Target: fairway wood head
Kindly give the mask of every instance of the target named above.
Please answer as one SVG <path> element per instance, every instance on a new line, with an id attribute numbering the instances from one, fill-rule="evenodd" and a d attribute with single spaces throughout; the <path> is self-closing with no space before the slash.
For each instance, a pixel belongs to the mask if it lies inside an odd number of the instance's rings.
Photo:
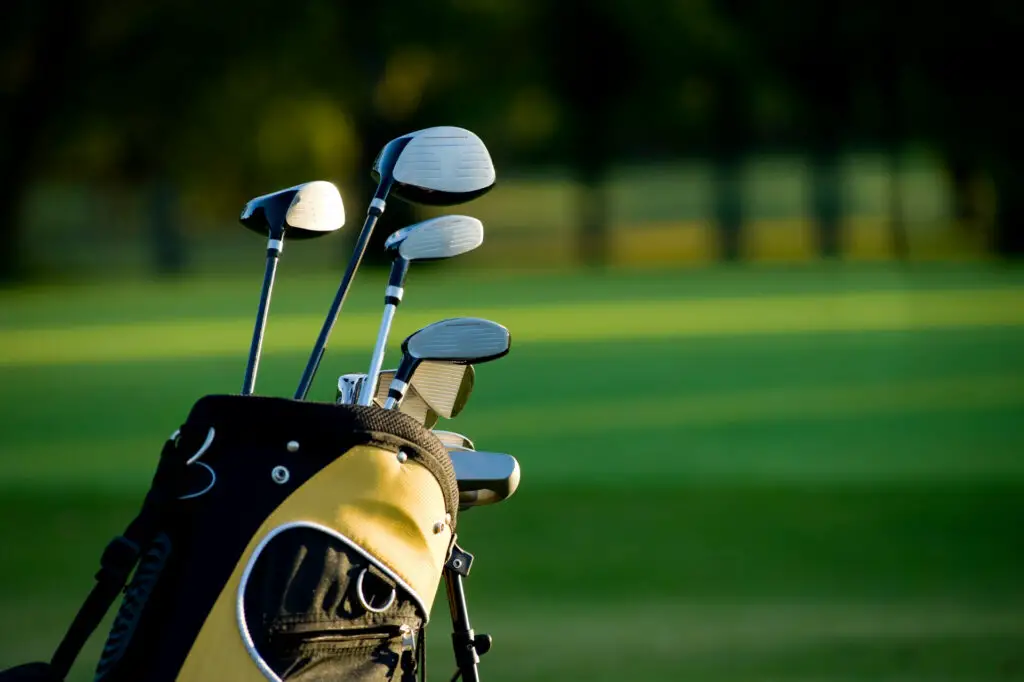
<path id="1" fill-rule="evenodd" d="M 385 248 L 396 252 L 407 261 L 434 260 L 454 257 L 473 250 L 483 243 L 483 225 L 478 219 L 460 215 L 447 215 L 423 221 L 401 229 L 389 236 L 385 243 Z"/>
<path id="2" fill-rule="evenodd" d="M 495 170 L 488 150 L 480 138 L 470 131 L 460 127 L 438 126 L 413 132 L 391 141 L 382 149 L 374 163 L 372 177 L 379 182 L 390 177 L 393 182 L 392 192 L 404 201 L 418 204 L 443 206 L 467 202 L 489 191 L 495 182 Z"/>
<path id="3" fill-rule="evenodd" d="M 452 450 L 470 451 L 475 450 L 475 446 L 469 438 L 462 434 L 455 432 L 440 430 L 436 430 L 432 432 L 444 445 L 447 449 Z"/>
<path id="4" fill-rule="evenodd" d="M 427 362 L 420 363 L 413 374 L 410 384 L 424 401 L 441 417 L 452 419 L 462 412 L 472 392 L 475 382 L 475 370 L 472 365 L 459 365 L 447 362 Z M 383 405 L 387 398 L 390 384 L 395 375 L 396 370 L 386 370 L 380 374 L 376 397 L 377 402 Z"/>
<path id="5" fill-rule="evenodd" d="M 254 198 L 247 203 L 240 217 L 240 222 L 250 229 L 262 234 L 271 234 L 284 231 L 290 239 L 304 239 L 318 237 L 341 228 L 345 221 L 344 206 L 339 192 L 335 184 L 325 181 L 313 181 Z"/>
<path id="6" fill-rule="evenodd" d="M 449 454 L 455 471 L 460 497 L 460 509 L 492 504 L 503 501 L 513 495 L 517 489 L 520 479 L 520 470 L 518 462 L 513 456 L 501 453 L 449 450 Z"/>

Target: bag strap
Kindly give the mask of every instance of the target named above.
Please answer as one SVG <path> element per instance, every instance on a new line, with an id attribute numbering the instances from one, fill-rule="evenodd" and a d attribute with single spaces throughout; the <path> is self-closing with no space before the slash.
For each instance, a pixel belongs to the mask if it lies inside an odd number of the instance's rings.
<path id="1" fill-rule="evenodd" d="M 82 605 L 51 659 L 50 664 L 58 679 L 64 679 L 84 646 L 124 587 L 140 556 L 156 534 L 179 477 L 182 461 L 172 456 L 176 447 L 176 440 L 172 437 L 164 446 L 153 482 L 138 514 L 128 525 L 123 533 L 111 540 L 101 556 L 99 569 L 95 576 L 96 583 Z"/>

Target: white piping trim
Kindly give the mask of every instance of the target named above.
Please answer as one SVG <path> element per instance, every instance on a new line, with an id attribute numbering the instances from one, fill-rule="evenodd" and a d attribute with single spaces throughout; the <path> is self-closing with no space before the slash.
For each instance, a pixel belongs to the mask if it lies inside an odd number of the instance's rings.
<path id="1" fill-rule="evenodd" d="M 180 434 L 180 429 L 176 429 L 167 439 L 172 441 L 176 439 Z"/>
<path id="2" fill-rule="evenodd" d="M 195 462 L 196 465 L 203 467 L 208 470 L 211 476 L 211 480 L 208 486 L 199 492 L 187 494 L 188 495 L 179 496 L 179 500 L 191 499 L 202 495 L 212 489 L 216 482 L 216 475 L 214 470 L 208 465 L 203 462 Z"/>
<path id="3" fill-rule="evenodd" d="M 186 465 L 190 465 L 200 458 L 210 446 L 212 444 L 215 434 L 215 429 L 211 426 L 204 442 L 198 451 L 187 460 L 186 461 Z"/>
<path id="4" fill-rule="evenodd" d="M 272 539 L 282 532 L 295 528 L 310 528 L 327 534 L 339 540 L 365 558 L 406 590 L 417 604 L 425 617 L 424 627 L 430 618 L 421 598 L 408 584 L 364 549 L 345 536 L 333 529 L 318 523 L 306 521 L 297 521 L 284 524 L 273 529 L 260 541 L 247 563 L 240 582 L 236 599 L 236 620 L 245 648 L 263 676 L 272 682 L 283 682 L 259 655 L 247 626 L 245 615 L 244 598 L 246 586 L 253 568 L 262 551 Z"/>

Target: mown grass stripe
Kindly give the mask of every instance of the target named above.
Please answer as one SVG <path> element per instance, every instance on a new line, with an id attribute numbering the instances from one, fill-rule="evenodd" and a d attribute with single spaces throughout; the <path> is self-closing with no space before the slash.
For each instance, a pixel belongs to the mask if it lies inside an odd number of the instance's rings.
<path id="1" fill-rule="evenodd" d="M 891 292 L 662 301 L 643 300 L 461 309 L 403 310 L 397 318 L 392 340 L 397 344 L 404 334 L 435 320 L 460 315 L 489 317 L 511 328 L 514 343 L 550 342 L 555 343 L 719 336 L 912 330 L 1004 326 L 1024 326 L 1024 290 L 1007 289 Z M 0 366 L 55 365 L 204 357 L 236 356 L 247 347 L 252 320 L 244 316 L 227 319 L 176 319 L 156 322 L 0 330 Z M 318 316 L 277 316 L 270 320 L 264 352 L 301 352 L 309 349 L 322 321 Z M 330 344 L 334 349 L 361 349 L 370 347 L 379 319 L 376 314 L 344 314 Z"/>

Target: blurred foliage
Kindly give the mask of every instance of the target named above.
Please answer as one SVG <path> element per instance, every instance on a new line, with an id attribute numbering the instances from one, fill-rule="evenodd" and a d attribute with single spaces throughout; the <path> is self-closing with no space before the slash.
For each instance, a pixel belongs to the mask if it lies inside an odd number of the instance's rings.
<path id="1" fill-rule="evenodd" d="M 342 3 L 318 0 L 296 2 L 165 0 L 129 4 L 112 0 L 24 0 L 4 4 L 0 32 L 0 115 L 5 143 L 0 148 L 0 229 L 11 241 L 0 261 L 0 276 L 19 274 L 18 234 L 26 190 L 41 180 L 142 187 L 168 181 L 213 212 L 234 214 L 241 198 L 313 178 L 334 178 L 360 197 L 369 194 L 366 169 L 383 142 L 409 130 L 445 122 L 472 128 L 487 141 L 501 170 L 553 164 L 571 168 L 586 192 L 579 203 L 581 228 L 599 243 L 606 219 L 601 188 L 611 163 L 701 157 L 718 162 L 718 220 L 726 226 L 741 220 L 732 190 L 737 156 L 759 150 L 805 151 L 815 160 L 814 210 L 820 222 L 833 221 L 837 191 L 829 177 L 842 149 L 868 147 L 896 153 L 911 144 L 936 149 L 949 168 L 963 220 L 977 212 L 977 178 L 991 178 L 998 198 L 998 248 L 1009 253 L 1022 250 L 1024 181 L 1016 170 L 1016 113 L 1006 81 L 1024 15 L 1017 2 L 988 0 L 942 8 L 918 0 L 866 1 L 662 0 L 640 3 L 621 0 L 440 0 L 436 2 Z"/>

